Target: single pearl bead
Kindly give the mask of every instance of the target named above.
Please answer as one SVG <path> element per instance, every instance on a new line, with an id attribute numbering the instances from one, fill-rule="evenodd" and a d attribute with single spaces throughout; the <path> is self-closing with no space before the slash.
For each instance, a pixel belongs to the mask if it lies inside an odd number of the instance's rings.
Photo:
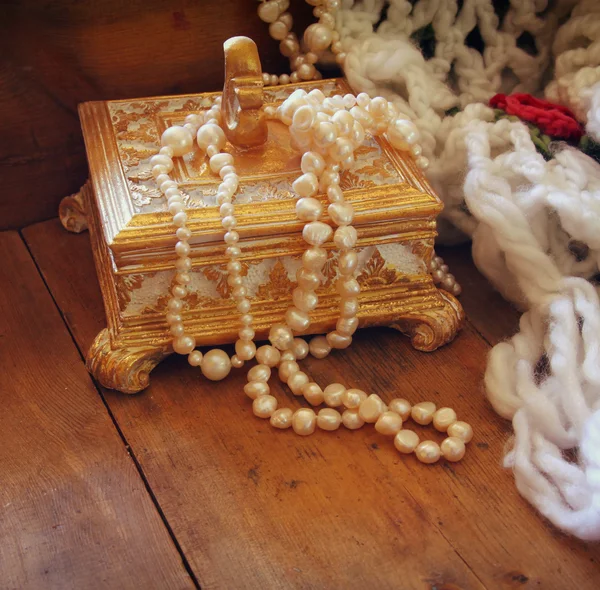
<path id="1" fill-rule="evenodd" d="M 301 392 L 307 402 L 314 406 L 317 406 L 322 404 L 324 400 L 323 392 L 321 388 L 316 382 L 310 382 L 302 386 Z"/>
<path id="2" fill-rule="evenodd" d="M 353 143 L 348 139 L 342 137 L 338 137 L 329 149 L 328 152 L 329 155 L 334 161 L 339 162 L 343 160 L 349 156 L 353 153 L 354 149 Z"/>
<path id="3" fill-rule="evenodd" d="M 299 51 L 299 44 L 295 36 L 291 37 L 289 34 L 280 44 L 279 47 L 281 54 L 285 57 L 290 57 Z M 291 75 L 290 80 L 291 82 Z"/>
<path id="4" fill-rule="evenodd" d="M 289 408 L 284 408 L 278 409 L 271 415 L 270 424 L 274 427 L 280 429 L 285 429 L 289 428 L 292 424 L 293 411 Z"/>
<path id="5" fill-rule="evenodd" d="M 457 437 L 448 437 L 441 443 L 440 447 L 443 457 L 449 461 L 454 462 L 460 461 L 464 457 L 466 449 L 464 441 Z"/>
<path id="6" fill-rule="evenodd" d="M 299 198 L 296 204 L 296 213 L 298 218 L 302 221 L 316 221 L 321 217 L 323 209 L 321 202 L 314 198 L 310 197 Z"/>
<path id="7" fill-rule="evenodd" d="M 413 144 L 419 141 L 419 133 L 415 125 L 410 121 L 403 119 L 396 119 L 392 124 L 395 130 L 403 136 L 408 144 Z"/>
<path id="8" fill-rule="evenodd" d="M 314 411 L 309 408 L 302 408 L 294 412 L 292 419 L 292 426 L 295 433 L 304 436 L 312 434 L 314 432 L 316 424 L 316 416 Z"/>
<path id="9" fill-rule="evenodd" d="M 338 407 L 342 405 L 342 398 L 346 390 L 345 386 L 339 383 L 332 383 L 325 388 L 323 392 L 324 397 L 324 401 L 328 406 L 333 407 Z"/>
<path id="10" fill-rule="evenodd" d="M 307 291 L 313 291 L 317 289 L 321 284 L 321 280 L 320 276 L 317 272 L 309 270 L 305 268 L 301 268 L 296 272 L 296 277 L 298 284 L 299 288 L 303 289 Z"/>
<path id="11" fill-rule="evenodd" d="M 370 114 L 377 118 L 382 118 L 387 117 L 388 107 L 388 102 L 385 98 L 381 97 L 376 97 L 372 99 L 371 98 L 368 108 Z"/>
<path id="12" fill-rule="evenodd" d="M 325 161 L 323 157 L 316 152 L 308 151 L 303 154 L 301 161 L 301 169 L 303 173 L 312 173 L 318 176 L 324 171 L 325 165 Z"/>
<path id="13" fill-rule="evenodd" d="M 185 272 L 191 270 L 192 264 L 191 258 L 187 257 L 179 257 L 175 264 L 177 270 Z M 188 240 L 191 236 L 191 232 L 186 229 L 183 231 L 177 230 L 177 237 L 181 240 Z"/>
<path id="14" fill-rule="evenodd" d="M 190 336 L 181 336 L 174 339 L 173 342 L 173 348 L 176 353 L 181 354 L 188 354 L 194 350 L 196 344 L 194 338 Z"/>
<path id="15" fill-rule="evenodd" d="M 379 416 L 375 424 L 375 429 L 381 434 L 388 436 L 395 436 L 402 428 L 403 422 L 400 416 L 394 412 L 390 411 L 386 411 Z"/>
<path id="16" fill-rule="evenodd" d="M 279 21 L 284 23 L 290 30 L 293 23 L 293 17 L 289 12 L 285 12 L 289 7 L 289 0 L 279 0 L 279 4 L 280 8 L 283 12 L 280 15 L 278 19 Z"/>
<path id="17" fill-rule="evenodd" d="M 299 309 L 303 311 L 311 311 L 315 308 L 318 303 L 318 297 L 314 292 L 306 291 L 300 288 L 295 288 L 292 294 L 292 299 L 295 306 Z"/>
<path id="18" fill-rule="evenodd" d="M 328 48 L 332 41 L 332 30 L 323 24 L 315 23 L 307 27 L 304 34 L 304 41 L 311 50 L 315 52 L 320 52 Z"/>
<path id="19" fill-rule="evenodd" d="M 309 348 L 311 355 L 318 359 L 325 358 L 331 351 L 331 347 L 327 340 L 324 336 L 316 336 L 311 340 L 309 344 Z"/>
<path id="20" fill-rule="evenodd" d="M 285 23 L 280 20 L 277 20 L 269 25 L 269 33 L 272 38 L 276 40 L 281 41 L 286 37 L 289 32 L 289 28 Z"/>
<path id="21" fill-rule="evenodd" d="M 342 422 L 345 427 L 351 430 L 359 429 L 364 425 L 364 421 L 360 417 L 356 409 L 346 409 L 342 414 Z"/>
<path id="22" fill-rule="evenodd" d="M 339 134 L 341 135 L 348 136 L 351 134 L 353 128 L 354 120 L 352 116 L 348 111 L 344 110 L 340 110 L 333 114 L 331 120 L 335 125 Z"/>
<path id="23" fill-rule="evenodd" d="M 429 168 L 429 161 L 426 157 L 422 156 L 420 156 L 416 158 L 416 163 L 421 169 L 425 170 Z"/>
<path id="24" fill-rule="evenodd" d="M 354 209 L 352 205 L 348 203 L 341 203 L 332 203 L 328 208 L 328 212 L 330 217 L 335 224 L 339 226 L 346 226 L 352 223 L 354 216 Z"/>
<path id="25" fill-rule="evenodd" d="M 150 164 L 152 167 L 157 166 L 162 166 L 166 169 L 166 173 L 170 172 L 173 168 L 173 162 L 171 158 L 165 155 L 156 154 L 150 158 Z M 157 179 L 156 179 L 158 184 L 158 177 Z"/>
<path id="26" fill-rule="evenodd" d="M 280 353 L 280 361 L 281 363 L 287 361 L 297 361 L 296 356 L 293 350 L 293 345 L 292 343 L 292 347 L 289 349 Z"/>
<path id="27" fill-rule="evenodd" d="M 218 175 L 223 167 L 227 166 L 232 166 L 234 162 L 233 157 L 231 154 L 223 152 L 224 153 L 219 153 L 211 157 L 209 161 L 209 165 L 212 172 Z"/>
<path id="28" fill-rule="evenodd" d="M 385 405 L 382 399 L 377 394 L 371 394 L 359 405 L 359 415 L 366 423 L 375 423 L 383 412 L 385 411 Z"/>
<path id="29" fill-rule="evenodd" d="M 270 23 L 274 23 L 279 17 L 281 13 L 281 9 L 278 2 L 275 0 L 268 0 L 259 5 L 257 11 L 259 17 L 263 22 Z"/>
<path id="30" fill-rule="evenodd" d="M 291 375 L 298 372 L 300 369 L 298 364 L 294 361 L 283 361 L 279 366 L 278 373 L 279 379 L 283 382 L 287 382 Z"/>
<path id="31" fill-rule="evenodd" d="M 250 311 L 251 307 L 251 302 L 247 299 L 243 299 L 237 303 L 237 310 L 242 314 L 246 314 Z"/>
<path id="32" fill-rule="evenodd" d="M 297 359 L 300 360 L 304 359 L 308 355 L 309 349 L 308 343 L 302 338 L 294 338 L 292 346 L 292 351 Z"/>
<path id="33" fill-rule="evenodd" d="M 324 249 L 316 246 L 307 249 L 304 253 L 302 257 L 302 263 L 304 267 L 310 270 L 315 271 L 320 271 L 327 262 L 327 251 Z"/>
<path id="34" fill-rule="evenodd" d="M 313 106 L 307 105 L 303 105 L 298 108 L 295 112 L 292 118 L 292 127 L 298 130 L 306 131 L 310 129 L 313 123 L 315 116 L 315 110 Z"/>
<path id="35" fill-rule="evenodd" d="M 173 155 L 179 157 L 191 151 L 193 147 L 193 137 L 189 131 L 180 126 L 172 126 L 164 131 L 161 137 L 161 145 L 169 147 L 173 150 Z"/>
<path id="36" fill-rule="evenodd" d="M 344 318 L 348 318 L 356 316 L 358 312 L 359 306 L 358 302 L 358 298 L 354 297 L 347 298 L 343 298 L 340 303 L 340 316 Z"/>
<path id="37" fill-rule="evenodd" d="M 206 150 L 209 145 L 214 145 L 220 150 L 226 145 L 226 137 L 221 127 L 213 123 L 202 125 L 198 131 L 196 138 L 198 145 L 202 150 Z"/>
<path id="38" fill-rule="evenodd" d="M 264 395 L 256 398 L 253 402 L 252 406 L 253 412 L 257 417 L 262 418 L 270 418 L 273 413 L 277 408 L 277 399 L 270 395 Z"/>
<path id="39" fill-rule="evenodd" d="M 411 414 L 412 419 L 418 424 L 423 425 L 427 425 L 431 423 L 433 419 L 433 416 L 436 410 L 436 405 L 432 402 L 421 402 L 416 404 L 412 407 Z"/>
<path id="40" fill-rule="evenodd" d="M 397 413 L 401 417 L 403 421 L 407 420 L 411 414 L 412 406 L 406 399 L 400 398 L 395 398 L 389 402 L 388 406 L 390 411 Z"/>
<path id="41" fill-rule="evenodd" d="M 352 248 L 356 245 L 357 239 L 357 232 L 355 228 L 351 226 L 344 226 L 339 228 L 335 231 L 334 238 L 334 242 L 339 249 L 348 249 Z"/>
<path id="42" fill-rule="evenodd" d="M 266 365 L 259 364 L 253 367 L 249 370 L 247 375 L 248 381 L 257 381 L 268 382 L 271 375 L 271 368 Z"/>
<path id="43" fill-rule="evenodd" d="M 460 438 L 463 442 L 468 443 L 472 440 L 473 436 L 473 430 L 471 426 L 467 423 L 462 421 L 457 421 L 449 426 L 447 432 L 450 437 Z"/>
<path id="44" fill-rule="evenodd" d="M 431 464 L 436 462 L 440 459 L 441 453 L 440 446 L 435 442 L 430 440 L 426 440 L 421 442 L 415 449 L 415 453 L 419 461 L 426 464 Z"/>
<path id="45" fill-rule="evenodd" d="M 227 353 L 219 349 L 212 349 L 205 354 L 202 360 L 201 367 L 201 371 L 206 378 L 212 381 L 218 381 L 224 379 L 229 373 L 231 369 L 231 361 Z"/>
<path id="46" fill-rule="evenodd" d="M 324 121 L 318 124 L 314 131 L 314 140 L 317 145 L 321 148 L 327 148 L 332 145 L 336 141 L 337 137 L 337 131 L 335 126 L 333 123 Z"/>
<path id="47" fill-rule="evenodd" d="M 450 425 L 457 421 L 457 416 L 455 411 L 452 408 L 444 407 L 439 409 L 434 413 L 433 418 L 433 424 L 435 429 L 441 432 L 446 432 Z"/>
<path id="48" fill-rule="evenodd" d="M 319 246 L 329 240 L 333 232 L 332 228 L 328 224 L 318 221 L 315 221 L 308 223 L 304 226 L 302 234 L 304 240 L 309 244 Z"/>
<path id="49" fill-rule="evenodd" d="M 421 156 L 422 152 L 422 147 L 419 145 L 421 144 L 413 144 L 410 149 L 411 153 L 416 157 Z"/>
<path id="50" fill-rule="evenodd" d="M 231 216 L 233 215 L 235 210 L 234 206 L 230 203 L 224 203 L 219 207 L 219 212 L 222 218 L 223 217 Z"/>
<path id="51" fill-rule="evenodd" d="M 352 337 L 341 333 L 337 331 L 334 331 L 327 334 L 326 339 L 330 346 L 334 349 L 344 349 L 350 346 L 352 342 Z"/>
<path id="52" fill-rule="evenodd" d="M 344 297 L 356 297 L 360 292 L 360 285 L 356 279 L 342 279 L 337 281 L 336 287 L 337 291 Z"/>
<path id="53" fill-rule="evenodd" d="M 338 318 L 336 325 L 336 331 L 345 336 L 352 336 L 356 331 L 358 327 L 358 317 L 351 317 L 349 318 Z"/>
<path id="54" fill-rule="evenodd" d="M 340 177 L 338 172 L 330 169 L 324 171 L 321 177 L 320 190 L 323 192 L 327 191 L 329 187 L 334 186 L 338 186 L 340 182 Z"/>
<path id="55" fill-rule="evenodd" d="M 235 346 L 236 356 L 237 354 L 238 358 L 245 361 L 250 360 L 255 357 L 256 351 L 256 346 L 254 342 L 250 341 L 251 342 L 245 341 L 240 339 L 236 341 Z"/>
<path id="56" fill-rule="evenodd" d="M 223 179 L 228 175 L 231 174 L 235 174 L 236 170 L 234 166 L 232 165 L 225 165 L 227 166 L 223 166 L 219 172 L 219 176 Z"/>
<path id="57" fill-rule="evenodd" d="M 194 350 L 188 356 L 188 362 L 191 366 L 196 367 L 200 366 L 203 356 L 203 355 L 200 351 Z"/>
<path id="58" fill-rule="evenodd" d="M 364 129 L 365 128 L 369 129 L 374 123 L 373 118 L 365 109 L 359 106 L 355 106 L 350 109 L 350 113 L 358 123 L 362 125 Z M 338 54 L 338 58 L 342 54 Z"/>
<path id="59" fill-rule="evenodd" d="M 172 322 L 169 329 L 170 333 L 175 337 L 173 338 L 180 338 L 184 336 L 185 336 L 185 329 L 182 322 Z"/>
<path id="60" fill-rule="evenodd" d="M 183 310 L 184 305 L 182 301 L 179 299 L 171 298 L 173 299 L 170 299 L 167 305 L 167 309 L 171 312 L 173 313 L 177 313 Z"/>
<path id="61" fill-rule="evenodd" d="M 341 274 L 346 275 L 350 275 L 354 273 L 357 267 L 358 263 L 358 256 L 356 252 L 352 250 L 342 252 L 338 258 L 338 267 Z"/>
<path id="62" fill-rule="evenodd" d="M 415 450 L 419 444 L 419 438 L 417 434 L 413 431 L 409 430 L 400 430 L 395 436 L 394 441 L 394 445 L 396 449 L 400 452 L 404 454 L 409 454 L 415 451 Z"/>
<path id="63" fill-rule="evenodd" d="M 185 286 L 181 285 L 176 285 L 178 286 L 173 287 L 171 292 L 175 298 L 182 299 L 187 295 L 187 289 Z"/>
<path id="64" fill-rule="evenodd" d="M 185 212 L 181 211 L 174 215 L 173 220 L 173 224 L 179 227 L 185 226 L 187 219 L 187 215 Z M 183 244 L 188 244 L 182 240 L 178 243 Z M 182 256 L 187 256 L 189 252 L 185 254 L 178 254 Z M 189 244 L 188 247 L 189 249 Z M 177 248 L 176 251 L 177 253 Z"/>
<path id="65" fill-rule="evenodd" d="M 327 194 L 328 198 L 331 203 L 341 203 L 346 202 L 342 191 L 339 185 L 335 184 L 327 187 Z"/>
<path id="66" fill-rule="evenodd" d="M 338 429 L 342 421 L 342 416 L 338 411 L 331 408 L 324 408 L 319 411 L 317 417 L 317 425 L 320 429 L 328 431 L 334 431 Z"/>
<path id="67" fill-rule="evenodd" d="M 287 324 L 290 328 L 296 332 L 303 332 L 309 327 L 311 322 L 308 313 L 300 310 L 293 306 L 288 308 L 285 315 L 285 319 Z"/>
<path id="68" fill-rule="evenodd" d="M 342 400 L 343 405 L 348 409 L 358 409 L 363 401 L 367 400 L 367 395 L 364 391 L 355 388 L 351 388 L 346 390 L 343 395 Z"/>
<path id="69" fill-rule="evenodd" d="M 301 197 L 311 197 L 317 193 L 318 187 L 319 185 L 317 177 L 312 173 L 307 173 L 302 175 L 295 180 L 292 185 L 293 190 Z"/>
<path id="70" fill-rule="evenodd" d="M 280 351 L 276 348 L 272 346 L 268 345 L 262 345 L 256 352 L 256 359 L 259 364 L 263 364 L 272 368 L 273 367 L 277 366 L 280 360 Z"/>
<path id="71" fill-rule="evenodd" d="M 270 388 L 268 383 L 261 381 L 249 381 L 244 387 L 244 391 L 247 396 L 251 399 L 255 399 L 260 396 L 270 394 Z"/>
<path id="72" fill-rule="evenodd" d="M 273 346 L 280 350 L 286 350 L 292 346 L 294 336 L 290 328 L 283 324 L 273 324 L 269 333 L 269 340 Z"/>
<path id="73" fill-rule="evenodd" d="M 302 390 L 303 386 L 309 382 L 309 378 L 303 371 L 298 371 L 292 374 L 291 374 L 286 383 L 293 394 L 298 396 L 302 395 Z"/>

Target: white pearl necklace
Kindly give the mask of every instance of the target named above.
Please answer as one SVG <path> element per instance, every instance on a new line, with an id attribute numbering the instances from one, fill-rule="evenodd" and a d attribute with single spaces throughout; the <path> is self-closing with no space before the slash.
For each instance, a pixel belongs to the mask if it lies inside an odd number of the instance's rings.
<path id="1" fill-rule="evenodd" d="M 292 185 L 297 196 L 296 211 L 298 219 L 305 223 L 302 233 L 307 248 L 302 257 L 302 265 L 296 276 L 298 285 L 292 294 L 293 303 L 285 313 L 285 323 L 271 325 L 268 345 L 255 347 L 251 305 L 241 274 L 239 238 L 233 198 L 239 183 L 232 155 L 223 151 L 227 139 L 221 125 L 220 97 L 205 114 L 187 116 L 183 126 L 172 126 L 162 134 L 160 153 L 151 159 L 153 176 L 165 196 L 177 230 L 175 286 L 167 306 L 166 319 L 173 338 L 173 351 L 188 356 L 189 365 L 198 366 L 207 378 L 214 381 L 226 378 L 232 367 L 239 368 L 255 357 L 259 363 L 248 371 L 248 382 L 244 388 L 246 395 L 253 400 L 253 413 L 260 418 L 269 418 L 274 428 L 291 428 L 299 435 L 311 435 L 317 426 L 323 430 L 335 430 L 342 424 L 350 429 L 360 428 L 365 422 L 373 423 L 379 432 L 394 436 L 395 447 L 402 453 L 414 452 L 423 463 L 434 463 L 442 455 L 449 460 L 460 460 L 464 454 L 464 445 L 473 436 L 469 425 L 457 421 L 455 412 L 448 408 L 437 409 L 430 401 L 412 406 L 405 400 L 393 400 L 388 407 L 379 396 L 333 383 L 323 389 L 300 370 L 298 363 L 310 353 L 317 358 L 324 358 L 334 349 L 347 349 L 357 328 L 360 286 L 355 277 L 358 259 L 355 249 L 358 234 L 353 226 L 354 208 L 345 199 L 340 186 L 340 172 L 353 164 L 355 151 L 364 141 L 366 131 L 376 136 L 385 133 L 393 148 L 412 152 L 418 165 L 424 168 L 429 164 L 421 154 L 418 132 L 412 123 L 399 117 L 394 105 L 380 97 L 372 99 L 366 94 L 325 97 L 318 88 L 309 92 L 297 88 L 277 109 L 267 106 L 266 115 L 288 125 L 292 144 L 302 152 L 301 174 Z M 208 155 L 210 170 L 221 177 L 217 197 L 226 247 L 228 282 L 240 316 L 240 328 L 231 359 L 223 350 L 213 349 L 204 355 L 196 349 L 195 339 L 186 333 L 181 314 L 191 277 L 190 237 L 182 195 L 176 182 L 170 178 L 174 158 L 193 150 L 195 136 L 198 147 Z M 317 288 L 321 285 L 321 271 L 327 260 L 327 252 L 322 246 L 332 238 L 339 252 L 337 290 L 340 295 L 339 316 L 335 329 L 324 336 L 316 336 L 308 343 L 294 334 L 306 332 L 311 323 L 310 313 L 318 304 Z M 304 397 L 311 406 L 328 405 L 317 413 L 311 408 L 278 408 L 278 401 L 271 394 L 268 382 L 273 368 L 277 368 L 279 377 L 295 395 Z M 401 428 L 409 414 L 420 424 L 434 423 L 435 428 L 447 431 L 450 436 L 439 446 L 433 441 L 420 442 L 416 433 Z M 335 229 L 322 221 L 323 207 L 315 195 L 325 193 L 329 201 L 327 212 Z M 342 413 L 334 408 L 345 407 Z"/>

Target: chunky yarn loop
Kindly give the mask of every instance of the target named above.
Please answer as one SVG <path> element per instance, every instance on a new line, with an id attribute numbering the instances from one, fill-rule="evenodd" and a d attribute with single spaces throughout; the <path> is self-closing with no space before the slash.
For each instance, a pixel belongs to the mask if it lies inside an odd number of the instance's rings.
<path id="1" fill-rule="evenodd" d="M 485 380 L 488 397 L 497 412 L 513 422 L 515 437 L 504 464 L 513 469 L 517 488 L 542 514 L 560 528 L 585 540 L 600 539 L 600 303 L 597 287 L 600 263 L 600 165 L 574 148 L 557 144 L 549 161 L 537 152 L 527 125 L 509 118 L 497 118 L 488 101 L 496 94 L 533 93 L 572 111 L 590 137 L 600 140 L 600 4 L 594 0 L 547 2 L 493 2 L 489 0 L 439 1 L 377 0 L 343 0 L 336 23 L 345 56 L 344 71 L 353 89 L 391 100 L 401 115 L 415 122 L 420 131 L 423 154 L 431 161 L 427 175 L 445 203 L 445 223 L 440 224 L 441 237 L 448 242 L 471 236 L 475 263 L 503 295 L 525 310 L 517 335 L 491 349 Z M 428 37 L 427 51 L 421 52 L 414 43 Z M 571 128 L 566 119 L 555 126 L 561 133 Z M 480 47 L 473 47 L 474 30 Z M 573 252 L 573 243 L 583 247 Z"/>

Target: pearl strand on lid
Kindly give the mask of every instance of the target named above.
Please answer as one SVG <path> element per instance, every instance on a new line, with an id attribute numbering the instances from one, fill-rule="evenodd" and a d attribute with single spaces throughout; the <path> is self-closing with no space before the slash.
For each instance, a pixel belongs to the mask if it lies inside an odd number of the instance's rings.
<path id="1" fill-rule="evenodd" d="M 292 296 L 293 303 L 285 313 L 285 323 L 272 325 L 269 334 L 270 344 L 256 349 L 248 296 L 241 274 L 239 238 L 233 198 L 239 183 L 232 156 L 223 151 L 227 140 L 221 127 L 220 99 L 204 115 L 188 115 L 183 126 L 174 126 L 166 130 L 161 139 L 163 146 L 158 155 L 152 158 L 152 173 L 165 196 L 176 227 L 176 272 L 166 318 L 172 335 L 174 352 L 187 354 L 190 365 L 199 367 L 207 378 L 217 381 L 256 356 L 258 364 L 249 370 L 245 392 L 253 401 L 253 412 L 257 417 L 270 419 L 273 426 L 282 429 L 292 427 L 297 434 L 310 435 L 318 428 L 331 431 L 343 424 L 350 429 L 360 428 L 364 423 L 374 423 L 379 433 L 395 436 L 395 446 L 402 452 L 413 452 L 423 463 L 434 463 L 442 454 L 449 460 L 459 460 L 464 454 L 464 444 L 473 435 L 468 424 L 455 422 L 456 415 L 447 409 L 434 420 L 435 406 L 427 401 L 412 407 L 404 400 L 393 400 L 388 407 L 378 396 L 332 383 L 323 390 L 300 370 L 297 360 L 305 358 L 309 352 L 321 359 L 334 348 L 347 348 L 358 325 L 358 298 L 360 288 L 355 278 L 357 256 L 355 249 L 357 234 L 353 226 L 354 212 L 352 205 L 346 201 L 339 185 L 341 171 L 353 164 L 355 150 L 363 143 L 366 132 L 378 135 L 384 133 L 394 148 L 415 151 L 419 135 L 411 122 L 399 120 L 395 108 L 382 98 L 370 99 L 367 94 L 325 97 L 319 89 L 307 93 L 299 88 L 278 109 L 267 113 L 290 126 L 291 141 L 304 152 L 301 163 L 302 174 L 292 185 L 297 195 L 296 214 L 305 224 L 302 234 L 307 245 L 297 277 L 298 285 Z M 203 355 L 195 349 L 195 338 L 186 334 L 181 313 L 191 278 L 190 237 L 182 195 L 169 173 L 173 168 L 172 158 L 182 156 L 192 150 L 194 134 L 199 148 L 208 154 L 210 170 L 221 177 L 217 197 L 226 247 L 228 284 L 241 317 L 241 328 L 235 345 L 236 353 L 231 359 L 222 350 L 214 349 Z M 318 303 L 316 290 L 321 283 L 321 271 L 327 260 L 327 252 L 322 246 L 332 237 L 339 252 L 337 289 L 340 294 L 340 315 L 335 330 L 326 335 L 313 338 L 310 343 L 294 336 L 294 332 L 305 332 L 310 325 L 310 313 Z M 295 395 L 302 396 L 313 406 L 329 405 L 317 414 L 309 407 L 294 412 L 288 408 L 277 409 L 277 399 L 271 395 L 268 383 L 272 368 L 278 368 L 279 376 Z M 409 413 L 421 425 L 433 421 L 438 429 L 443 426 L 451 435 L 439 446 L 432 441 L 419 442 L 417 434 L 400 430 Z M 316 194 L 326 193 L 329 203 L 328 216 L 335 229 L 322 221 L 323 207 Z M 425 168 L 427 162 L 417 159 L 417 164 Z M 343 405 L 345 409 L 342 414 L 335 408 Z"/>

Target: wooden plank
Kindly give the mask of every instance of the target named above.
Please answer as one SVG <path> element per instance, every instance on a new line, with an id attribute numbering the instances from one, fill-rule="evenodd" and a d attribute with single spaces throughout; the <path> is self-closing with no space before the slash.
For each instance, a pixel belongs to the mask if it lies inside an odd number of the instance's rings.
<path id="1" fill-rule="evenodd" d="M 204 0 L 197 2 L 94 0 L 22 0 L 18 2 L 3 2 L 0 8 L 0 135 L 0 173 L 4 189 L 0 195 L 0 229 L 17 228 L 56 215 L 59 199 L 79 190 L 87 175 L 87 166 L 76 106 L 85 101 L 216 90 L 223 85 L 223 42 L 233 35 L 248 35 L 257 41 L 265 71 L 281 73 L 289 71 L 289 63 L 279 53 L 278 43 L 270 38 L 267 25 L 257 17 L 257 2 L 234 0 Z M 295 29 L 302 30 L 312 18 L 310 6 L 294 2 Z M 25 199 L 29 206 L 20 206 Z"/>
<path id="2" fill-rule="evenodd" d="M 180 358 L 171 357 L 155 370 L 148 391 L 133 397 L 106 391 L 105 397 L 139 459 L 156 497 L 202 586 L 245 587 L 443 588 L 471 588 L 556 587 L 584 589 L 597 587 L 599 550 L 557 533 L 517 494 L 511 474 L 499 466 L 510 427 L 488 407 L 482 392 L 481 378 L 488 346 L 470 325 L 453 344 L 431 355 L 412 351 L 405 338 L 387 329 L 362 331 L 351 349 L 323 361 L 308 361 L 308 369 L 318 382 L 339 380 L 380 394 L 385 399 L 401 394 L 414 401 L 428 399 L 456 408 L 460 416 L 474 425 L 477 434 L 463 463 L 423 466 L 412 457 L 401 457 L 388 441 L 369 428 L 356 432 L 319 433 L 303 439 L 290 432 L 278 432 L 251 415 L 250 402 L 242 394 L 243 375 L 237 373 L 218 385 L 208 384 Z M 86 349 L 102 325 L 102 308 L 86 237 L 64 234 L 55 221 L 28 228 L 25 237 L 81 348 Z M 276 394 L 291 406 L 297 402 L 279 388 Z"/>
<path id="3" fill-rule="evenodd" d="M 498 293 L 474 265 L 471 254 L 471 243 L 458 246 L 437 248 L 438 253 L 450 267 L 450 271 L 456 276 L 463 289 L 460 299 L 470 322 L 489 344 L 493 345 L 513 335 L 518 329 L 518 324 L 521 313 Z"/>
<path id="4" fill-rule="evenodd" d="M 0 390 L 3 394 L 0 418 L 0 584 L 1 588 L 136 588 L 145 587 L 190 588 L 194 586 L 166 529 L 94 386 L 85 371 L 79 354 L 21 238 L 15 233 L 0 233 L 0 342 Z"/>

